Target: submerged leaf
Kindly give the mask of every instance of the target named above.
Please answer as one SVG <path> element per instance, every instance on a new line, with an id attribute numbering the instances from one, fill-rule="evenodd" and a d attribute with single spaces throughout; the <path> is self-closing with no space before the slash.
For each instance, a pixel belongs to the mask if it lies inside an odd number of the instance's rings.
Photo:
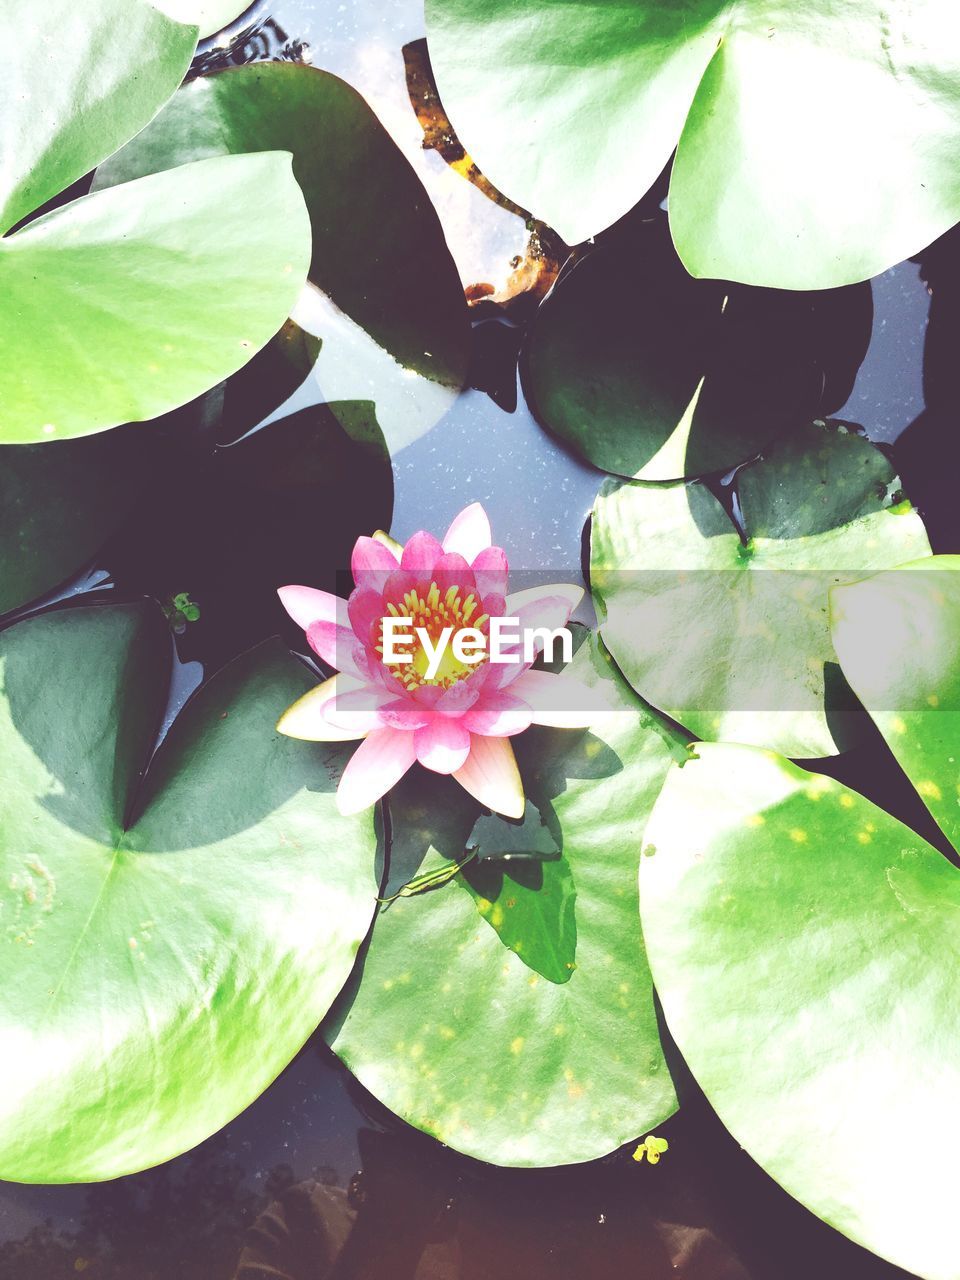
<path id="1" fill-rule="evenodd" d="M 337 592 L 341 567 L 347 565 L 356 538 L 392 521 L 393 479 L 389 457 L 372 405 L 358 401 L 313 406 L 271 423 L 238 442 L 198 455 L 190 468 L 182 464 L 169 480 L 176 500 L 173 513 L 169 493 L 122 529 L 102 556 L 123 591 L 166 599 L 185 589 L 202 614 L 185 632 L 179 646 L 181 656 L 215 667 L 268 636 L 280 632 L 302 646 L 302 632 L 290 625 L 276 593 L 278 587 L 295 582 Z M 164 536 L 157 537 L 157 524 L 164 524 Z"/>

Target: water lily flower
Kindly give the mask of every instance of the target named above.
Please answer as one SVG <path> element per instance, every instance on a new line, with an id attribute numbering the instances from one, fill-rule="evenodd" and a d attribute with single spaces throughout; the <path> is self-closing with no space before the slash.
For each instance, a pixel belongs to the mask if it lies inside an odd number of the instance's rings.
<path id="1" fill-rule="evenodd" d="M 355 587 L 348 600 L 306 586 L 285 586 L 278 593 L 287 612 L 303 628 L 313 652 L 338 673 L 309 692 L 283 714 L 277 729 L 288 736 L 313 741 L 362 740 L 343 773 L 337 792 L 338 808 L 346 815 L 374 805 L 417 762 L 436 773 L 453 775 L 483 806 L 518 819 L 524 812 L 524 791 L 510 739 L 534 723 L 576 728 L 588 722 L 582 712 L 563 711 L 557 675 L 534 668 L 528 658 L 543 645 L 516 653 L 516 661 L 497 663 L 484 653 L 468 662 L 458 657 L 450 641 L 467 629 L 488 636 L 491 618 L 518 618 L 520 634 L 565 627 L 584 592 L 570 585 L 541 586 L 507 595 L 508 563 L 504 549 L 492 545 L 490 523 L 481 505 L 473 503 L 456 517 L 441 542 L 428 532 L 416 532 L 403 547 L 383 533 L 357 539 L 351 563 Z M 384 662 L 384 622 L 398 617 L 409 631 L 407 663 Z"/>

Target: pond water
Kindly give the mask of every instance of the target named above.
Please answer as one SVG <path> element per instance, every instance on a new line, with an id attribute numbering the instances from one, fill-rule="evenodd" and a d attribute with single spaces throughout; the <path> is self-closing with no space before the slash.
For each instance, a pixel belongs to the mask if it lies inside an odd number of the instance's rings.
<path id="1" fill-rule="evenodd" d="M 0 1280 L 52 1280 L 80 1274 L 110 1280 L 362 1280 L 541 1280 L 653 1280 L 678 1275 L 691 1280 L 791 1280 L 841 1276 L 848 1280 L 890 1280 L 904 1273 L 871 1257 L 816 1220 L 775 1186 L 728 1136 L 679 1062 L 676 1066 L 683 1107 L 661 1130 L 671 1150 L 656 1168 L 632 1162 L 629 1149 L 594 1164 L 561 1170 L 509 1171 L 477 1165 L 403 1125 L 368 1096 L 317 1037 L 251 1108 L 202 1146 L 158 1169 L 100 1186 L 36 1187 L 0 1183 Z M 428 387 L 383 388 L 371 363 L 369 376 L 381 423 L 393 447 L 395 535 L 404 539 L 425 521 L 440 529 L 464 504 L 480 499 L 491 515 L 498 540 L 524 568 L 579 573 L 582 528 L 603 475 L 573 457 L 538 426 L 516 385 L 517 321 L 491 312 L 477 321 L 474 387 L 449 404 Z M 206 69 L 259 57 L 301 58 L 341 75 L 363 92 L 416 167 L 438 209 L 466 287 L 484 283 L 503 294 L 530 235 L 521 216 L 495 204 L 422 145 L 423 133 L 410 104 L 403 50 L 423 36 L 421 6 L 414 0 L 278 0 L 258 5 L 219 42 L 210 42 L 202 55 Z M 839 418 L 862 424 L 870 438 L 893 446 L 909 490 L 928 517 L 937 550 L 960 550 L 950 467 L 955 412 L 950 337 L 960 272 L 956 238 L 951 235 L 916 262 L 904 263 L 873 282 L 874 318 L 870 346 Z M 833 763 L 832 770 L 931 834 L 917 801 L 874 742 Z M 114 589 L 115 567 L 109 560 L 91 566 L 60 594 L 100 596 Z M 281 413 L 337 395 L 328 375 L 307 381 Z M 182 668 L 174 701 L 179 702 L 201 675 L 196 662 Z"/>

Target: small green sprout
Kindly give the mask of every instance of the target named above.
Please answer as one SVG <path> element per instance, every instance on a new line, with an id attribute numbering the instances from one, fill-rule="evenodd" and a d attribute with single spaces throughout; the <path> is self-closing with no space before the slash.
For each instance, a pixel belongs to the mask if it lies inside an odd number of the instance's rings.
<path id="1" fill-rule="evenodd" d="M 642 1163 L 645 1157 L 650 1165 L 658 1164 L 663 1153 L 667 1151 L 669 1147 L 668 1141 L 656 1135 L 648 1135 L 640 1144 L 634 1152 L 632 1157 L 635 1162 Z"/>
<path id="2" fill-rule="evenodd" d="M 179 636 L 185 631 L 187 624 L 198 621 L 201 615 L 199 606 L 190 599 L 189 593 L 181 592 L 176 595 L 167 603 L 162 604 L 163 611 L 174 633 Z"/>

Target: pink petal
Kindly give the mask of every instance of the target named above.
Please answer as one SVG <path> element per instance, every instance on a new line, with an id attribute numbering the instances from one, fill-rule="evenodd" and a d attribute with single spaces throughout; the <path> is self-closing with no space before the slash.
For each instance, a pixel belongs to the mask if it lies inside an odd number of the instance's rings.
<path id="1" fill-rule="evenodd" d="M 360 537 L 355 544 L 351 559 L 351 569 L 355 584 L 377 590 L 382 590 L 386 577 L 398 568 L 398 561 L 388 546 L 376 539 L 368 537 Z"/>
<path id="2" fill-rule="evenodd" d="M 413 734 L 388 728 L 381 728 L 370 733 L 350 759 L 341 778 L 337 793 L 337 805 L 341 814 L 347 815 L 359 812 L 371 806 L 404 776 L 416 759 Z"/>
<path id="3" fill-rule="evenodd" d="M 553 587 L 546 589 L 557 594 L 539 594 L 539 589 L 534 589 L 537 594 L 529 593 L 530 598 L 517 605 L 518 598 L 528 595 L 525 591 L 507 599 L 505 616 L 518 617 L 521 636 L 535 628 L 542 628 L 552 631 L 565 627 L 576 604 L 582 596 L 582 590 L 576 589 L 578 593 L 577 599 L 572 603 L 570 594 L 564 592 L 564 588 Z M 544 646 L 543 637 L 537 637 L 534 652 L 539 655 Z M 516 647 L 516 652 L 524 652 L 522 643 Z M 554 648 L 555 655 L 559 660 L 560 654 Z"/>
<path id="4" fill-rule="evenodd" d="M 409 699 L 403 698 L 395 698 L 381 704 L 377 711 L 381 722 L 385 726 L 408 731 L 419 729 L 431 722 L 432 716 L 430 710 Z"/>
<path id="5" fill-rule="evenodd" d="M 345 693 L 341 692 L 326 704 L 324 713 L 327 721 L 335 728 L 354 731 L 354 735 L 359 738 L 383 726 L 383 722 L 379 713 L 381 705 L 388 700 L 388 695 L 382 690 L 367 686 L 359 689 L 355 688 Z"/>
<path id="6" fill-rule="evenodd" d="M 392 554 L 397 564 L 399 564 L 401 557 L 403 548 L 401 544 L 394 539 L 387 533 L 382 530 L 378 530 L 372 535 L 373 539 L 384 545 Z"/>
<path id="7" fill-rule="evenodd" d="M 305 631 L 314 623 L 320 621 L 337 624 L 341 626 L 349 626 L 346 602 L 340 598 L 328 592 L 303 586 L 292 585 L 279 588 L 278 595 L 282 604 L 292 619 Z"/>
<path id="8" fill-rule="evenodd" d="M 467 711 L 463 717 L 462 723 L 472 733 L 485 736 L 504 737 L 513 736 L 527 729 L 532 722 L 530 707 L 523 700 L 510 694 L 497 693 L 479 701 L 477 706 Z"/>
<path id="9" fill-rule="evenodd" d="M 371 645 L 377 638 L 378 625 L 387 612 L 380 592 L 366 586 L 359 586 L 351 595 L 348 601 L 348 609 L 349 621 L 356 636 L 365 645 Z"/>
<path id="10" fill-rule="evenodd" d="M 452 586 L 458 587 L 462 600 L 471 593 L 477 595 L 474 575 L 467 561 L 457 553 L 443 553 L 435 563 L 431 575 L 442 595 Z M 480 611 L 478 607 L 475 616 L 479 615 Z"/>
<path id="11" fill-rule="evenodd" d="M 458 514 L 451 524 L 443 540 L 443 550 L 461 555 L 468 563 L 472 563 L 477 556 L 491 545 L 492 536 L 489 520 L 481 504 L 473 503 Z"/>
<path id="12" fill-rule="evenodd" d="M 414 734 L 417 758 L 424 767 L 441 774 L 452 774 L 463 766 L 471 750 L 471 736 L 458 721 L 437 717 Z"/>
<path id="13" fill-rule="evenodd" d="M 339 671 L 344 671 L 362 678 L 364 673 L 363 649 L 353 632 L 352 628 L 325 621 L 314 621 L 307 629 L 307 640 L 314 652 L 328 665 Z"/>
<path id="14" fill-rule="evenodd" d="M 515 683 L 522 674 L 531 668 L 532 664 L 520 662 L 515 664 L 509 663 L 489 663 L 489 675 L 485 686 L 488 692 L 492 693 L 495 689 L 505 689 Z"/>
<path id="15" fill-rule="evenodd" d="M 434 536 L 423 530 L 414 534 L 404 547 L 401 559 L 401 569 L 420 575 L 431 575 L 435 565 L 443 554 L 443 548 Z"/>
<path id="16" fill-rule="evenodd" d="M 481 596 L 481 606 L 482 612 L 488 615 L 488 617 L 501 617 L 506 616 L 506 610 L 505 599 L 503 595 L 498 593 L 489 592 Z M 488 627 L 486 624 L 483 629 L 488 632 Z"/>
<path id="17" fill-rule="evenodd" d="M 525 805 L 522 782 L 511 745 L 507 739 L 473 735 L 471 739 L 470 753 L 465 764 L 453 774 L 463 787 L 483 805 L 508 817 L 519 818 L 523 816 Z"/>
<path id="18" fill-rule="evenodd" d="M 436 712 L 447 717 L 458 719 L 475 704 L 481 693 L 483 682 L 477 679 L 480 669 L 472 675 L 458 681 L 443 692 L 435 705 Z"/>
<path id="19" fill-rule="evenodd" d="M 506 596 L 508 578 L 508 563 L 506 554 L 502 548 L 489 545 L 471 561 L 478 589 L 484 598 L 489 594 L 500 596 Z"/>

